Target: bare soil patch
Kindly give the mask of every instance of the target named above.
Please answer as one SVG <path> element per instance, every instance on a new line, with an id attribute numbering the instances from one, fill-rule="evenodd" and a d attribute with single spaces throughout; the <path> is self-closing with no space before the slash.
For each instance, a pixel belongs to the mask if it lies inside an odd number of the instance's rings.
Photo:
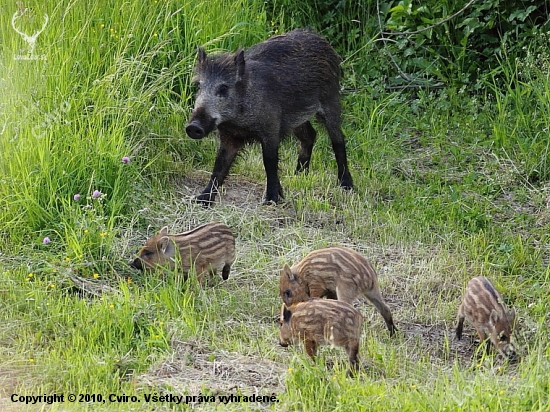
<path id="1" fill-rule="evenodd" d="M 424 356 L 428 353 L 432 363 L 443 365 L 451 365 L 456 362 L 463 367 L 467 367 L 471 364 L 477 348 L 479 344 L 471 334 L 468 329 L 461 340 L 456 340 L 455 335 L 454 328 L 443 324 L 435 324 L 427 325 L 404 322 L 400 324 L 400 331 L 403 335 L 405 345 L 415 346 L 418 356 Z"/>
<path id="2" fill-rule="evenodd" d="M 36 410 L 36 404 L 34 407 L 30 407 L 22 403 L 16 402 L 12 402 L 11 398 L 12 394 L 18 393 L 17 389 L 21 383 L 29 379 L 31 375 L 23 370 L 19 367 L 12 365 L 2 364 L 0 367 L 0 411 L 5 412 L 21 412 L 33 410 Z"/>
<path id="3" fill-rule="evenodd" d="M 233 175 L 229 175 L 224 184 L 220 190 L 220 195 L 216 197 L 216 202 L 228 205 L 242 206 L 244 205 L 257 207 L 262 203 L 264 194 L 264 185 L 251 180 L 246 179 L 241 176 Z M 197 171 L 175 179 L 171 187 L 175 188 L 178 195 L 186 199 L 192 200 L 195 196 L 199 195 L 206 186 L 209 179 L 209 174 Z"/>
<path id="4" fill-rule="evenodd" d="M 222 351 L 211 351 L 203 345 L 197 342 L 172 341 L 173 354 L 163 362 L 152 367 L 150 371 L 137 377 L 136 382 L 138 386 L 146 387 L 159 393 L 173 393 L 193 395 L 224 395 L 239 394 L 247 396 L 256 395 L 280 395 L 284 390 L 284 374 L 286 370 L 283 366 L 272 361 L 253 356 L 245 356 L 238 353 Z M 258 404 L 259 408 L 269 409 L 266 405 Z"/>

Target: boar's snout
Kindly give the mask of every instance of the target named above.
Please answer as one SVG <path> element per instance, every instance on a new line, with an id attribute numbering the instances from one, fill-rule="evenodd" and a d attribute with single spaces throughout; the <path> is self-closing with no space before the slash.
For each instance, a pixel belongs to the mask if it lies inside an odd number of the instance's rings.
<path id="1" fill-rule="evenodd" d="M 132 268 L 139 270 L 143 270 L 143 266 L 141 260 L 142 259 L 137 258 L 134 260 L 129 262 L 129 266 Z"/>
<path id="2" fill-rule="evenodd" d="M 199 105 L 193 112 L 186 127 L 186 134 L 190 137 L 194 139 L 201 139 L 206 136 L 216 128 L 218 121 L 216 118 L 218 116 L 212 116 L 210 112 L 203 107 Z"/>
<path id="3" fill-rule="evenodd" d="M 285 348 L 289 346 L 289 344 L 290 343 L 281 341 L 279 342 L 280 346 L 285 347 Z"/>
<path id="4" fill-rule="evenodd" d="M 511 346 L 506 349 L 504 354 L 506 358 L 507 358 L 509 362 L 514 363 L 518 362 L 519 358 L 519 357 L 514 347 L 512 346 Z"/>
<path id="5" fill-rule="evenodd" d="M 205 131 L 201 125 L 197 120 L 194 120 L 189 123 L 186 127 L 186 132 L 188 136 L 194 139 L 200 139 L 204 137 L 205 135 Z"/>

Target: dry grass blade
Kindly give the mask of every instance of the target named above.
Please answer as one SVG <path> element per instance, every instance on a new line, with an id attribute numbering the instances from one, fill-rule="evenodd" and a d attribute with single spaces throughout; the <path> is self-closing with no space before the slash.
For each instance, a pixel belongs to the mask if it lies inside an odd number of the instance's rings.
<path id="1" fill-rule="evenodd" d="M 145 387 L 163 393 L 163 388 L 168 393 L 174 393 L 194 395 L 207 394 L 216 396 L 229 395 L 238 393 L 246 396 L 255 395 L 278 395 L 284 392 L 283 375 L 286 369 L 279 363 L 253 356 L 245 356 L 235 352 L 219 351 L 211 351 L 199 342 L 191 342 L 173 341 L 171 345 L 173 352 L 171 356 L 159 364 L 153 366 L 149 371 L 136 377 L 137 386 Z"/>
<path id="2" fill-rule="evenodd" d="M 120 290 L 114 288 L 109 286 L 103 282 L 93 281 L 84 278 L 73 274 L 68 276 L 68 278 L 73 284 L 81 295 L 91 297 L 101 297 L 102 295 L 107 293 L 112 294 L 121 294 Z"/>

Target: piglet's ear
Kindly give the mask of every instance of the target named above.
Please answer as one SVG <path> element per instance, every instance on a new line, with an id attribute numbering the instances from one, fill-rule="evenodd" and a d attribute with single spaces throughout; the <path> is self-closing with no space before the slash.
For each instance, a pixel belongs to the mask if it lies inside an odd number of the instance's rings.
<path id="1" fill-rule="evenodd" d="M 498 313 L 494 308 L 491 312 L 490 317 L 490 321 L 493 325 L 497 323 L 499 321 L 500 317 Z"/>
<path id="2" fill-rule="evenodd" d="M 167 236 L 163 236 L 159 241 L 158 246 L 159 244 L 159 248 L 163 255 L 169 255 L 170 253 L 171 246 L 172 242 L 171 242 L 169 237 Z"/>
<path id="3" fill-rule="evenodd" d="M 244 51 L 245 50 L 241 49 L 236 52 L 235 57 L 234 59 L 237 72 L 236 74 L 237 78 L 237 81 L 240 81 L 244 75 L 245 71 L 245 66 Z"/>
<path id="4" fill-rule="evenodd" d="M 293 280 L 293 276 L 290 267 L 289 268 L 288 264 L 285 264 L 281 272 L 281 278 L 288 278 L 289 280 Z"/>
<path id="5" fill-rule="evenodd" d="M 167 226 L 163 227 L 159 232 L 159 235 L 164 236 L 168 235 L 168 227 Z"/>

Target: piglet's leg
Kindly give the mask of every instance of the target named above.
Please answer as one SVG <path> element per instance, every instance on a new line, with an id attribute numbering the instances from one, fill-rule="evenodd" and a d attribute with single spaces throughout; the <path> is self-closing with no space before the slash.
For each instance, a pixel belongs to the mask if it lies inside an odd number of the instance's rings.
<path id="1" fill-rule="evenodd" d="M 307 354 L 312 358 L 313 358 L 316 356 L 317 350 L 317 344 L 315 341 L 311 340 L 306 340 L 304 343 L 305 349 Z"/>
<path id="2" fill-rule="evenodd" d="M 349 376 L 353 376 L 354 374 L 358 372 L 359 368 L 358 354 L 359 350 L 359 342 L 356 340 L 352 340 L 347 344 L 346 350 L 348 354 L 348 358 L 350 363 L 350 367 L 348 373 Z"/>

